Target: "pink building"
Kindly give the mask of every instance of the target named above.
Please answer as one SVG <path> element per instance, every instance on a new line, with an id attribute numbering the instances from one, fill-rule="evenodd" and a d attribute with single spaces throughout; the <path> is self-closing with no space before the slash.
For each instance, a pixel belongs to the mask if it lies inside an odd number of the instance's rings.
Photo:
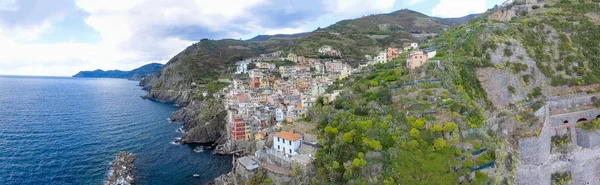
<path id="1" fill-rule="evenodd" d="M 426 54 L 421 51 L 414 51 L 410 53 L 407 58 L 407 64 L 406 64 L 409 69 L 414 69 L 421 66 L 428 61 L 428 58 Z"/>

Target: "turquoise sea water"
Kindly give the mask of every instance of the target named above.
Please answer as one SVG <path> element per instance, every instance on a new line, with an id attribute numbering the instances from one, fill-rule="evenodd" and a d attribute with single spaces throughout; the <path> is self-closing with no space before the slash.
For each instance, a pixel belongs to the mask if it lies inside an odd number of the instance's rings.
<path id="1" fill-rule="evenodd" d="M 179 107 L 150 100 L 144 100 L 139 97 L 147 93 L 137 86 L 138 82 L 119 79 L 92 79 L 49 77 L 30 77 L 0 76 L 0 184 L 6 185 L 21 184 L 102 184 L 106 178 L 110 163 L 119 151 L 131 151 L 136 157 L 136 166 L 137 184 L 203 184 L 231 169 L 231 156 L 211 156 L 209 149 L 202 153 L 195 153 L 192 146 L 171 144 L 173 140 L 183 134 L 176 132 L 181 124 L 167 122 L 168 116 Z M 193 178 L 192 174 L 201 174 L 201 178 Z"/>

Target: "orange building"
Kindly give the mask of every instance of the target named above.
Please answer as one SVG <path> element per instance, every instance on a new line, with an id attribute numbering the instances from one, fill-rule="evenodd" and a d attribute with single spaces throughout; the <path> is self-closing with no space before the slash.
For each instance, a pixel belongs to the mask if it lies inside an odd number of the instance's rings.
<path id="1" fill-rule="evenodd" d="M 410 53 L 407 58 L 407 62 L 406 66 L 410 69 L 414 69 L 421 66 L 428 61 L 428 59 L 427 54 L 426 54 L 421 51 L 414 51 Z"/>
<path id="2" fill-rule="evenodd" d="M 390 61 L 398 57 L 399 57 L 400 53 L 400 52 L 397 48 L 393 48 L 389 47 L 387 50 L 387 60 Z"/>
<path id="3" fill-rule="evenodd" d="M 247 133 L 246 126 L 244 119 L 240 117 L 235 117 L 237 118 L 232 118 L 231 134 L 233 140 L 246 140 L 247 138 L 246 131 Z"/>

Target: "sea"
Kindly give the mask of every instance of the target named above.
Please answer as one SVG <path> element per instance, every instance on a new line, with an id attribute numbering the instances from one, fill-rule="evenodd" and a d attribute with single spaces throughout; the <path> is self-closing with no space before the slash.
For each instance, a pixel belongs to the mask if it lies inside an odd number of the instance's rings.
<path id="1" fill-rule="evenodd" d="M 165 185 L 194 184 L 204 184 L 221 175 L 230 171 L 232 167 L 231 156 L 213 156 L 210 149 L 197 153 L 192 150 L 196 146 L 173 144 L 175 139 L 183 135 L 176 131 L 182 127 L 182 123 L 169 123 L 168 118 L 171 113 L 180 108 L 174 105 L 140 98 L 147 93 L 137 86 L 138 82 L 121 79 L 100 79 L 57 77 L 0 76 L 0 185 L 19 185 L 23 184 L 42 185 L 70 185 L 105 184 L 110 168 L 110 164 L 118 152 L 125 151 L 131 152 L 136 156 L 135 165 L 136 184 L 142 185 L 149 184 Z M 192 174 L 199 174 L 200 178 L 194 178 Z"/>

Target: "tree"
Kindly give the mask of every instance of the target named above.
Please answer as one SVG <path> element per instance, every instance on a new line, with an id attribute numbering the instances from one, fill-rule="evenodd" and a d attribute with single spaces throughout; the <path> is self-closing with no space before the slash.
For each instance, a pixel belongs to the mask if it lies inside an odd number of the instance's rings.
<path id="1" fill-rule="evenodd" d="M 256 64 L 254 63 L 250 63 L 248 64 L 247 65 L 247 70 L 251 70 L 256 68 Z"/>
<path id="2" fill-rule="evenodd" d="M 442 138 L 438 138 L 434 140 L 434 148 L 437 150 L 447 148 L 450 146 L 449 143 Z"/>
<path id="3" fill-rule="evenodd" d="M 441 132 L 445 129 L 440 125 L 435 125 L 429 129 L 433 132 Z"/>
<path id="4" fill-rule="evenodd" d="M 410 131 L 411 138 L 412 137 L 415 139 L 419 139 L 420 137 L 420 131 L 415 128 L 412 128 Z"/>
<path id="5" fill-rule="evenodd" d="M 458 125 L 456 123 L 452 122 L 447 122 L 444 126 L 444 131 L 449 132 L 451 132 L 457 129 L 458 127 Z"/>
<path id="6" fill-rule="evenodd" d="M 344 142 L 347 143 L 352 143 L 353 141 L 354 130 L 351 130 L 353 131 L 343 134 L 343 138 L 342 136 Z"/>

